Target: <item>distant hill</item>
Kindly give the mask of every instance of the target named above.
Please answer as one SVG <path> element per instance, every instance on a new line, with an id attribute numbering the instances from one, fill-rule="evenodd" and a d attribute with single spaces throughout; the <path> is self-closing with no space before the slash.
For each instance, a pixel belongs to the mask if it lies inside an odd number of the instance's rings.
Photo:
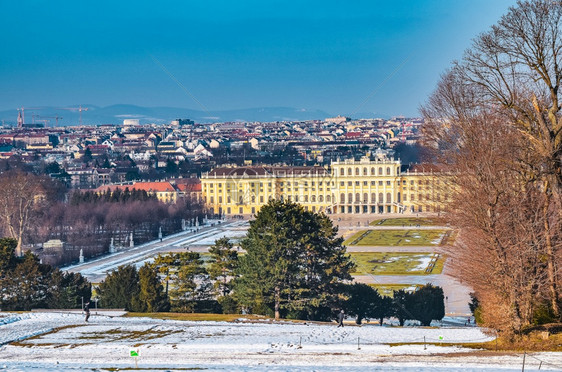
<path id="1" fill-rule="evenodd" d="M 150 123 L 168 123 L 176 118 L 190 119 L 200 123 L 224 122 L 229 121 L 261 121 L 265 122 L 278 121 L 294 121 L 303 120 L 322 119 L 333 116 L 321 110 L 310 110 L 287 107 L 267 107 L 207 112 L 182 108 L 166 107 L 145 107 L 125 104 L 113 105 L 105 107 L 83 104 L 88 110 L 82 112 L 82 122 L 86 125 L 109 124 L 122 124 L 124 119 L 139 119 L 141 124 Z M 53 118 L 45 118 L 57 116 L 64 118 L 59 121 L 59 126 L 79 125 L 79 110 L 69 110 L 53 107 L 42 107 L 41 109 L 25 110 L 25 123 L 32 123 L 34 118 L 36 123 L 42 120 L 49 120 L 48 126 L 55 126 L 57 121 Z M 0 121 L 3 120 L 7 124 L 15 125 L 17 121 L 17 108 L 11 110 L 0 111 Z"/>

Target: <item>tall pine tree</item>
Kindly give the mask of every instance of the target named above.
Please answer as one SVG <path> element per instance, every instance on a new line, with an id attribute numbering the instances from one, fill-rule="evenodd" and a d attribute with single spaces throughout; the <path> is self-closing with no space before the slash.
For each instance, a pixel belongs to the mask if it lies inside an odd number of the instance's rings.
<path id="1" fill-rule="evenodd" d="M 107 276 L 100 284 L 97 290 L 100 298 L 100 303 L 103 308 L 123 308 L 127 310 L 132 310 L 132 300 L 137 297 L 139 292 L 139 276 L 136 268 L 132 265 L 123 265 L 125 266 L 120 266 L 115 270 L 111 271 Z"/>
<path id="2" fill-rule="evenodd" d="M 255 312 L 267 313 L 271 311 L 278 320 L 282 312 L 299 318 L 318 319 L 328 319 L 337 296 L 336 285 L 351 278 L 350 273 L 354 266 L 346 252 L 342 238 L 337 236 L 337 229 L 326 215 L 307 211 L 299 204 L 288 202 L 273 200 L 261 208 L 254 221 L 251 221 L 247 236 L 240 244 L 247 253 L 241 257 L 234 288 L 236 297 L 241 304 L 250 308 Z"/>
<path id="3" fill-rule="evenodd" d="M 224 237 L 215 241 L 215 244 L 209 248 L 211 256 L 210 264 L 208 270 L 211 279 L 215 281 L 214 284 L 215 289 L 218 291 L 219 295 L 224 297 L 228 295 L 230 291 L 230 281 L 234 274 L 234 271 L 237 265 L 238 257 L 237 250 L 233 249 L 233 245 L 228 238 Z"/>
<path id="4" fill-rule="evenodd" d="M 132 307 L 134 311 L 143 312 L 157 312 L 168 311 L 170 307 L 168 299 L 165 293 L 156 269 L 153 265 L 146 264 L 140 268 L 138 273 L 139 279 L 139 292 L 137 296 L 132 299 Z"/>

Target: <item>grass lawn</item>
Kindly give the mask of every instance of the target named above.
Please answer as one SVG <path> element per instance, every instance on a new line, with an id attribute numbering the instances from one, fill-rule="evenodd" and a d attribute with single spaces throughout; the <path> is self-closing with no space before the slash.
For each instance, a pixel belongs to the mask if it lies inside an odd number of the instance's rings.
<path id="1" fill-rule="evenodd" d="M 422 246 L 439 245 L 445 233 L 443 230 L 362 230 L 353 235 L 344 242 L 344 245 L 373 246 Z"/>
<path id="2" fill-rule="evenodd" d="M 264 316 L 255 315 L 227 314 L 201 313 L 168 313 L 162 312 L 160 313 L 127 313 L 124 317 L 148 317 L 158 319 L 180 320 L 191 321 L 222 321 L 231 322 L 241 318 L 250 319 L 268 319 Z"/>
<path id="3" fill-rule="evenodd" d="M 377 290 L 380 295 L 383 296 L 389 297 L 393 297 L 393 291 L 404 290 L 413 290 L 417 287 L 420 287 L 420 285 L 410 284 L 412 285 L 406 284 L 369 284 L 369 287 L 370 286 Z"/>
<path id="4" fill-rule="evenodd" d="M 438 274 L 442 273 L 444 257 L 440 256 L 435 261 L 435 254 L 428 252 L 416 253 L 394 252 L 350 252 L 351 259 L 357 264 L 356 270 L 352 275 L 370 274 L 375 275 L 417 275 Z"/>
<path id="5" fill-rule="evenodd" d="M 398 226 L 407 227 L 419 225 L 422 226 L 440 226 L 445 223 L 442 219 L 436 218 L 427 218 L 407 217 L 402 218 L 397 218 L 381 219 L 373 221 L 369 224 L 372 226 Z"/>

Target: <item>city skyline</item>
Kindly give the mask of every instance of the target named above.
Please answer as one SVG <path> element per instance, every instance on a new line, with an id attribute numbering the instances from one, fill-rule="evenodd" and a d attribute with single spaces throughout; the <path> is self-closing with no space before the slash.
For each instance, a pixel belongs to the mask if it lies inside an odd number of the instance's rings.
<path id="1" fill-rule="evenodd" d="M 208 112 L 259 107 L 289 107 L 352 116 L 357 113 L 371 113 L 375 116 L 394 115 L 417 116 L 419 107 L 434 88 L 442 72 L 469 47 L 471 40 L 499 19 L 516 2 L 503 0 L 490 3 L 484 1 L 462 2 L 433 1 L 421 2 L 357 2 L 346 7 L 330 1 L 296 3 L 247 1 L 240 3 L 220 2 L 166 2 L 158 8 L 131 2 L 99 2 L 95 8 L 85 4 L 61 2 L 54 8 L 50 2 L 18 3 L 1 3 L 4 57 L 0 63 L 0 110 L 9 110 L 24 106 L 75 106 L 84 103 L 101 106 L 128 104 L 150 107 L 165 106 L 180 107 Z"/>

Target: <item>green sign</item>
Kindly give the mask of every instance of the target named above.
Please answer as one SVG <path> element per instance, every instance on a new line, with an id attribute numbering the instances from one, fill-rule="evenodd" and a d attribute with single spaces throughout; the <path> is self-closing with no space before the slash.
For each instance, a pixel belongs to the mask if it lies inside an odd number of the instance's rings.
<path id="1" fill-rule="evenodd" d="M 131 349 L 130 352 L 130 356 L 133 357 L 139 357 L 139 353 L 140 354 L 138 349 Z"/>

